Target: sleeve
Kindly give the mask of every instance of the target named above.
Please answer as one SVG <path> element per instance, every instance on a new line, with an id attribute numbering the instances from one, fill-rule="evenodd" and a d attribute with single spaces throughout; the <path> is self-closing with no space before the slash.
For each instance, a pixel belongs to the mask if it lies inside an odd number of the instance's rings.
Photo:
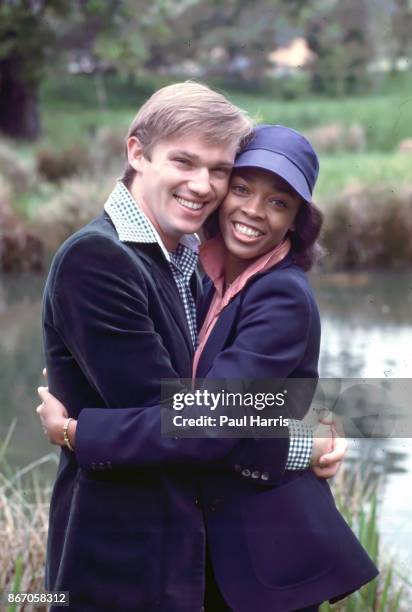
<path id="1" fill-rule="evenodd" d="M 295 471 L 307 469 L 310 465 L 313 443 L 313 431 L 311 426 L 302 421 L 291 419 L 289 422 L 289 447 L 287 460 L 285 469 L 289 471 Z"/>
<path id="2" fill-rule="evenodd" d="M 111 409 L 99 410 L 91 408 L 83 409 L 79 416 L 76 438 L 76 452 L 80 465 L 89 469 L 92 464 L 105 464 L 109 461 L 112 467 L 135 466 L 150 462 L 158 463 L 179 461 L 190 456 L 204 462 L 227 454 L 225 461 L 244 476 L 259 470 L 266 485 L 277 484 L 283 476 L 288 457 L 289 439 L 285 437 L 275 439 L 215 440 L 166 439 L 160 437 L 160 409 L 149 411 L 143 407 L 131 409 Z M 276 287 L 270 277 L 267 283 L 259 282 L 249 289 L 243 303 L 236 337 L 232 345 L 217 355 L 207 378 L 263 378 L 286 377 L 297 365 L 305 349 L 310 314 L 306 296 L 295 282 L 281 281 Z"/>
<path id="3" fill-rule="evenodd" d="M 267 275 L 255 282 L 248 290 L 243 301 L 236 337 L 232 345 L 217 355 L 207 378 L 221 378 L 224 371 L 224 378 L 233 379 L 242 377 L 252 379 L 264 379 L 287 378 L 298 366 L 306 349 L 310 324 L 311 311 L 307 296 L 303 289 L 293 277 Z M 283 436 L 278 438 L 244 439 L 233 450 L 228 457 L 234 468 L 240 465 L 240 474 L 249 479 L 255 470 L 265 475 L 267 484 L 275 485 L 283 478 L 285 469 L 295 469 L 293 459 L 297 445 L 295 440 L 289 456 L 290 438 Z M 299 457 L 306 457 L 306 451 L 301 456 L 299 451 Z"/>

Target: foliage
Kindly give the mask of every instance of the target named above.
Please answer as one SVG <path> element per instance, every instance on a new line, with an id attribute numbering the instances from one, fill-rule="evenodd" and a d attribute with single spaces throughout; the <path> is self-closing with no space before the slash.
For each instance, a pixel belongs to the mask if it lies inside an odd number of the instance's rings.
<path id="1" fill-rule="evenodd" d="M 93 178 L 87 175 L 82 177 L 76 177 L 61 183 L 60 188 L 46 205 L 42 206 L 37 213 L 35 221 L 35 226 L 45 245 L 52 251 L 56 250 L 59 245 L 70 235 L 86 224 L 96 216 L 101 213 L 103 205 L 113 187 L 114 176 L 104 176 L 104 180 Z"/>
<path id="2" fill-rule="evenodd" d="M 39 467 L 50 462 L 56 463 L 56 455 L 52 453 L 17 471 L 12 470 L 6 459 L 6 451 L 11 439 L 16 422 L 14 421 L 0 449 L 0 530 L 2 545 L 0 552 L 0 599 L 3 591 L 16 590 L 31 592 L 42 592 L 44 588 L 44 570 L 47 528 L 48 524 L 48 509 L 50 494 L 50 485 L 44 485 L 39 478 Z"/>
<path id="3" fill-rule="evenodd" d="M 412 265 L 412 244 L 410 238 L 412 231 L 412 185 L 402 188 L 391 186 L 349 187 L 329 203 L 322 236 L 322 243 L 329 252 L 325 263 L 328 267 L 348 269 L 383 268 L 397 268 Z"/>
<path id="4" fill-rule="evenodd" d="M 332 484 L 332 488 L 338 508 L 380 571 L 380 575 L 357 592 L 334 605 L 327 603 L 321 605 L 320 612 L 385 612 L 389 610 L 396 612 L 400 610 L 401 598 L 408 589 L 408 585 L 400 580 L 396 573 L 396 561 L 382 561 L 382 550 L 378 525 L 378 513 L 379 501 L 377 489 L 367 485 L 367 479 L 360 472 L 350 473 L 342 467 Z"/>
<path id="5" fill-rule="evenodd" d="M 83 147 L 78 145 L 62 149 L 42 148 L 37 151 L 36 159 L 37 173 L 44 179 L 51 182 L 58 182 L 70 176 L 87 171 L 90 161 L 87 150 Z"/>

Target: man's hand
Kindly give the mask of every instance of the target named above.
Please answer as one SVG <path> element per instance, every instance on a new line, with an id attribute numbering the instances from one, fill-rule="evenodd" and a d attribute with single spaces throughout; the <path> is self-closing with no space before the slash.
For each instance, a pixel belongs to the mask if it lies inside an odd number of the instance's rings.
<path id="1" fill-rule="evenodd" d="M 47 387 L 38 387 L 38 393 L 42 402 L 36 409 L 36 411 L 40 417 L 44 433 L 52 444 L 64 445 L 63 434 L 63 429 L 68 417 L 68 415 L 64 405 L 51 394 L 49 392 Z"/>
<path id="2" fill-rule="evenodd" d="M 334 415 L 330 414 L 327 418 L 322 419 L 314 432 L 313 446 L 311 462 L 311 468 L 317 477 L 328 478 L 335 476 L 343 460 L 347 450 L 348 445 L 347 440 L 344 436 L 343 429 L 339 419 Z"/>

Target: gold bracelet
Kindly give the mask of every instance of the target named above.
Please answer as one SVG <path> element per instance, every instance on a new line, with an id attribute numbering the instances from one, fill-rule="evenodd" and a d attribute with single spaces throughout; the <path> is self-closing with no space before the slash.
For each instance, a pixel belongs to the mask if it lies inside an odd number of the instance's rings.
<path id="1" fill-rule="evenodd" d="M 74 449 L 71 444 L 68 435 L 68 429 L 69 423 L 74 419 L 72 418 L 68 418 L 65 423 L 64 427 L 63 428 L 63 437 L 64 443 L 70 451 L 74 452 Z"/>

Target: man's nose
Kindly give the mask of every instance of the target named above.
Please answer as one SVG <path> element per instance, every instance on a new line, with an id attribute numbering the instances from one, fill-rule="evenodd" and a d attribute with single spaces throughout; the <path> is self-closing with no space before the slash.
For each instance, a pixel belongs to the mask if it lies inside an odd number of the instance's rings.
<path id="1" fill-rule="evenodd" d="M 193 192 L 199 195 L 204 196 L 209 194 L 211 189 L 209 170 L 206 168 L 198 168 L 192 175 L 188 183 L 189 189 Z"/>

